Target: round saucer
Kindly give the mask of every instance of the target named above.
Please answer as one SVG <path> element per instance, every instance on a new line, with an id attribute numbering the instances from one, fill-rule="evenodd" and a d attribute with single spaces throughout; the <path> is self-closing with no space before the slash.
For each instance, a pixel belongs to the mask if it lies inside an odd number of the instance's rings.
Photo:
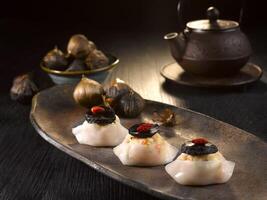
<path id="1" fill-rule="evenodd" d="M 222 77 L 218 78 L 214 77 L 204 77 L 191 74 L 184 71 L 178 63 L 172 63 L 167 65 L 163 66 L 160 72 L 162 76 L 169 80 L 182 85 L 192 86 L 199 87 L 227 87 L 238 86 L 248 84 L 257 81 L 261 77 L 263 73 L 262 69 L 258 66 L 252 63 L 248 63 L 235 75 L 227 77 Z"/>

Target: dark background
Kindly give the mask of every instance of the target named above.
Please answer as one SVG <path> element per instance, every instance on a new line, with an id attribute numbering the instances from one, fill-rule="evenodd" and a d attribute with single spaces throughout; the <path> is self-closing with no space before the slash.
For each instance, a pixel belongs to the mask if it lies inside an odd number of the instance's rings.
<path id="1" fill-rule="evenodd" d="M 95 1 L 89 0 L 64 1 L 60 0 L 56 1 L 51 0 L 43 1 L 26 1 L 12 0 L 10 1 L 2 1 L 0 17 L 19 20 L 30 20 L 38 22 L 48 21 L 59 26 L 66 23 L 73 23 L 86 22 L 89 26 L 125 28 L 137 28 L 146 26 L 147 28 L 156 27 L 160 29 L 172 26 L 177 23 L 176 19 L 177 17 L 176 8 L 178 0 L 170 0 L 166 1 L 162 0 L 137 0 L 133 1 L 123 0 L 112 0 L 114 1 L 100 0 Z M 184 13 L 187 19 L 205 18 L 205 10 L 208 6 L 215 5 L 221 12 L 221 18 L 238 20 L 239 11 L 242 6 L 244 9 L 244 24 L 262 24 L 266 15 L 264 1 L 256 0 L 216 0 L 184 0 L 185 4 L 184 9 Z"/>
<path id="2" fill-rule="evenodd" d="M 13 77 L 18 74 L 35 69 L 39 64 L 40 60 L 48 50 L 52 49 L 55 44 L 64 49 L 69 37 L 75 33 L 85 33 L 91 40 L 98 39 L 100 46 L 105 49 L 104 43 L 102 46 L 99 36 L 103 37 L 114 32 L 118 33 L 147 31 L 164 34 L 170 31 L 174 31 L 181 30 L 183 26 L 178 20 L 177 9 L 177 0 L 136 0 L 132 1 L 124 0 L 101 0 L 95 1 L 89 0 L 61 1 L 27 1 L 12 0 L 8 1 L 1 1 L 0 8 L 0 40 L 1 56 L 0 68 L 5 79 L 0 87 L 0 91 L 7 91 L 10 86 Z M 249 30 L 253 33 L 253 29 L 261 30 L 266 28 L 266 17 L 264 1 L 242 0 L 212 0 L 184 0 L 184 4 L 182 12 L 185 21 L 194 19 L 205 18 L 205 11 L 208 6 L 213 5 L 219 8 L 221 14 L 221 18 L 239 20 L 240 14 L 240 9 L 243 8 L 243 14 L 241 26 L 244 31 Z"/>

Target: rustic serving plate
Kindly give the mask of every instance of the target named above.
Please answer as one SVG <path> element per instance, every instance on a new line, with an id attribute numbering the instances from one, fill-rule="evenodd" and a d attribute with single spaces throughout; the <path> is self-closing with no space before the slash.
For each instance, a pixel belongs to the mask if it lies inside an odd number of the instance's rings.
<path id="1" fill-rule="evenodd" d="M 50 143 L 71 156 L 85 163 L 91 167 L 123 183 L 164 199 L 194 200 L 219 199 L 229 200 L 234 199 L 250 200 L 253 199 L 262 200 L 266 199 L 267 193 L 266 185 L 267 177 L 267 144 L 255 136 L 230 125 L 201 114 L 188 110 L 152 101 L 146 101 L 146 106 L 144 111 L 138 118 L 132 119 L 122 119 L 122 124 L 126 127 L 141 121 L 150 121 L 152 112 L 169 108 L 176 112 L 178 119 L 178 125 L 172 128 L 166 128 L 162 127 L 162 131 L 161 135 L 166 138 L 168 142 L 178 147 L 187 139 L 195 137 L 207 137 L 211 142 L 215 143 L 228 160 L 234 161 L 236 165 L 232 178 L 225 184 L 197 187 L 183 186 L 176 183 L 164 170 L 164 166 L 150 167 L 131 167 L 122 165 L 119 160 L 113 153 L 111 148 L 99 148 L 78 144 L 71 132 L 72 127 L 76 126 L 84 120 L 84 109 L 76 105 L 72 98 L 73 86 L 69 85 L 59 85 L 41 92 L 34 97 L 30 117 L 33 125 L 41 136 Z"/>

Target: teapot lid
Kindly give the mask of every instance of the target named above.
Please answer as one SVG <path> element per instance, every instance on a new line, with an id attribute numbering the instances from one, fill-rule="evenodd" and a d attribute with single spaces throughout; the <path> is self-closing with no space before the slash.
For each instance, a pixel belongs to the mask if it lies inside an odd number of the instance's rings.
<path id="1" fill-rule="evenodd" d="M 239 23 L 235 21 L 227 20 L 222 20 L 218 19 L 219 17 L 219 10 L 214 7 L 209 7 L 207 10 L 207 17 L 208 19 L 192 21 L 187 23 L 187 28 L 195 30 L 202 30 L 206 31 L 213 30 L 226 30 L 235 28 L 239 27 Z"/>

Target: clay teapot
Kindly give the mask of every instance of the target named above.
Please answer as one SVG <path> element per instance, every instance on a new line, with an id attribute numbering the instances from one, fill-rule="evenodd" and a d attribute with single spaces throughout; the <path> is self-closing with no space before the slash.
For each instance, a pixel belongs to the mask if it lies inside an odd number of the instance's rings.
<path id="1" fill-rule="evenodd" d="M 169 44 L 172 56 L 186 72 L 192 73 L 197 75 L 206 76 L 228 76 L 237 73 L 247 62 L 251 54 L 251 46 L 245 34 L 240 29 L 239 23 L 234 21 L 217 19 L 219 18 L 219 11 L 214 6 L 207 9 L 207 19 L 188 22 L 184 31 L 179 34 L 175 32 L 166 34 L 164 38 Z"/>

